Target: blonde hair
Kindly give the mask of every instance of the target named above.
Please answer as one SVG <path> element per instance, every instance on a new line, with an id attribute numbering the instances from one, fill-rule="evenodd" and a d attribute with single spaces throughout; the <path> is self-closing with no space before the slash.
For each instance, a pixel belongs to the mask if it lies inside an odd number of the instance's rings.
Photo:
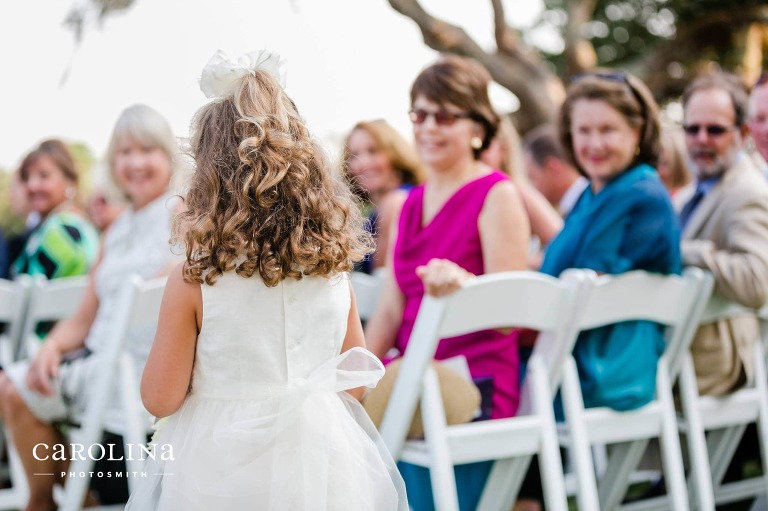
<path id="1" fill-rule="evenodd" d="M 693 178 L 692 174 L 688 166 L 684 136 L 682 132 L 679 128 L 670 126 L 662 126 L 662 135 L 661 139 L 662 153 L 667 154 L 666 163 L 669 169 L 669 183 L 667 183 L 673 190 L 684 186 L 691 182 Z"/>
<path id="2" fill-rule="evenodd" d="M 500 144 L 502 157 L 498 168 L 516 182 L 527 182 L 528 180 L 525 170 L 523 157 L 522 142 L 519 134 L 508 116 L 501 116 L 497 132 L 491 144 L 495 142 Z"/>
<path id="3" fill-rule="evenodd" d="M 350 158 L 349 149 L 349 141 L 353 133 L 359 130 L 363 130 L 372 136 L 378 147 L 386 156 L 392 166 L 399 175 L 401 184 L 419 185 L 424 181 L 424 171 L 420 161 L 413 147 L 391 126 L 385 120 L 375 120 L 371 121 L 361 121 L 356 124 L 345 138 L 342 157 L 342 167 L 345 175 L 349 175 L 348 167 Z"/>
<path id="4" fill-rule="evenodd" d="M 260 70 L 242 80 L 233 96 L 204 105 L 195 115 L 190 143 L 196 166 L 185 200 L 187 209 L 177 217 L 173 232 L 186 247 L 185 280 L 213 285 L 222 273 L 233 270 L 245 278 L 258 273 L 267 286 L 273 287 L 286 278 L 301 279 L 303 275 L 332 276 L 352 269 L 352 265 L 372 249 L 371 236 L 364 231 L 362 216 L 351 192 L 339 177 L 334 175 L 322 149 L 311 137 L 291 100 L 273 77 Z"/>
<path id="5" fill-rule="evenodd" d="M 170 162 L 171 176 L 172 178 L 180 164 L 180 153 L 178 143 L 167 120 L 159 113 L 151 107 L 141 104 L 135 104 L 122 111 L 113 129 L 105 156 L 109 171 L 107 175 L 111 186 L 119 188 L 114 177 L 114 162 L 118 146 L 126 138 L 132 139 L 147 148 L 159 148 L 166 154 Z"/>

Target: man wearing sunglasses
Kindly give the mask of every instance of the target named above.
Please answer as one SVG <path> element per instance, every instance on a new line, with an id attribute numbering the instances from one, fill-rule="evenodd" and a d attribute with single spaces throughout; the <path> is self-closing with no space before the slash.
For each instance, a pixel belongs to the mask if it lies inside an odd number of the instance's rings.
<path id="1" fill-rule="evenodd" d="M 685 139 L 690 160 L 697 179 L 696 193 L 681 211 L 682 240 L 681 245 L 684 264 L 700 267 L 712 273 L 716 279 L 715 292 L 727 299 L 751 308 L 760 308 L 768 297 L 768 184 L 743 151 L 743 142 L 748 133 L 747 123 L 748 93 L 743 84 L 733 75 L 721 73 L 698 78 L 683 94 Z M 752 346 L 760 334 L 756 317 L 746 316 L 700 326 L 691 347 L 700 393 L 712 395 L 724 395 L 746 384 L 753 377 Z"/>
<path id="2" fill-rule="evenodd" d="M 768 71 L 764 71 L 753 88 L 750 96 L 749 111 L 749 124 L 755 147 L 762 159 L 761 163 L 762 165 L 761 170 L 764 176 L 768 177 Z"/>

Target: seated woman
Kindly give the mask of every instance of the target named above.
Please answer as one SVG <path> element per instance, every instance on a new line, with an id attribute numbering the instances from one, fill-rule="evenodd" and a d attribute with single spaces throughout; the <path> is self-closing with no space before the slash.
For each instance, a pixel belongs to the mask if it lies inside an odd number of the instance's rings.
<path id="1" fill-rule="evenodd" d="M 150 107 L 136 105 L 125 110 L 117 121 L 107 153 L 111 176 L 128 199 L 130 208 L 115 222 L 106 235 L 100 257 L 90 273 L 89 285 L 74 316 L 58 323 L 48 336 L 33 360 L 20 362 L 8 367 L 0 377 L 0 415 L 9 431 L 28 477 L 30 496 L 27 509 L 55 509 L 52 492 L 54 483 L 62 481 L 59 475 L 66 471 L 66 461 L 42 460 L 33 456 L 33 445 L 62 443 L 62 438 L 53 423 L 66 420 L 78 422 L 92 391 L 92 378 L 118 312 L 120 289 L 133 273 L 146 279 L 167 274 L 180 259 L 170 251 L 169 242 L 171 230 L 172 208 L 168 187 L 177 156 L 177 143 L 166 120 Z M 131 332 L 127 345 L 137 364 L 140 375 L 152 343 L 152 332 Z M 111 422 L 118 422 L 121 416 L 119 392 L 116 387 L 106 415 Z M 35 476 L 41 473 L 55 476 Z"/>
<path id="2" fill-rule="evenodd" d="M 648 88 L 634 76 L 620 72 L 597 70 L 577 76 L 570 84 L 561 112 L 560 133 L 563 147 L 575 166 L 590 182 L 567 218 L 563 229 L 548 248 L 540 271 L 557 277 L 567 268 L 585 268 L 610 275 L 639 270 L 666 274 L 681 273 L 678 220 L 666 190 L 655 169 L 660 155 L 658 108 Z M 579 372 L 585 407 L 607 406 L 617 410 L 635 409 L 649 402 L 654 396 L 657 362 L 664 349 L 663 330 L 658 324 L 633 320 L 580 333 L 573 353 Z"/>
<path id="3" fill-rule="evenodd" d="M 106 179 L 99 178 L 95 183 L 87 200 L 87 208 L 89 217 L 96 228 L 103 234 L 124 211 L 126 207 L 126 202 Z"/>
<path id="4" fill-rule="evenodd" d="M 406 198 L 410 189 L 423 181 L 423 172 L 421 164 L 413 148 L 397 131 L 383 120 L 357 122 L 346 138 L 342 158 L 343 170 L 352 187 L 366 204 L 365 216 L 369 219 L 367 227 L 374 236 L 376 243 L 376 251 L 356 266 L 356 270 L 371 274 L 374 270 L 385 266 L 393 220 Z"/>
<path id="5" fill-rule="evenodd" d="M 421 72 L 411 87 L 411 112 L 416 148 L 427 170 L 427 182 L 413 189 L 400 210 L 397 226 L 390 248 L 393 252 L 393 271 L 389 273 L 378 308 L 366 327 L 366 339 L 370 350 L 381 358 L 393 347 L 405 353 L 424 292 L 438 296 L 455 291 L 463 281 L 475 275 L 526 268 L 529 237 L 529 222 L 516 187 L 506 175 L 481 162 L 479 156 L 495 135 L 500 119 L 487 98 L 489 75 L 476 61 L 455 56 L 447 55 Z M 515 416 L 519 400 L 517 333 L 485 331 L 439 341 L 435 357 L 439 360 L 462 356 L 466 358 L 471 376 L 478 384 L 484 397 L 483 410 L 485 419 Z M 492 464 L 483 462 L 456 467 L 458 491 L 462 509 L 474 509 Z M 403 463 L 401 469 L 407 486 L 409 503 L 416 510 L 431 509 L 433 505 L 428 470 Z"/>
<path id="6" fill-rule="evenodd" d="M 86 274 L 95 260 L 98 251 L 99 235 L 76 202 L 78 194 L 78 172 L 75 162 L 65 144 L 59 140 L 51 139 L 44 141 L 24 158 L 18 171 L 22 187 L 26 194 L 28 208 L 39 216 L 40 222 L 27 238 L 20 253 L 11 264 L 11 278 L 20 274 L 43 275 L 49 279 Z"/>

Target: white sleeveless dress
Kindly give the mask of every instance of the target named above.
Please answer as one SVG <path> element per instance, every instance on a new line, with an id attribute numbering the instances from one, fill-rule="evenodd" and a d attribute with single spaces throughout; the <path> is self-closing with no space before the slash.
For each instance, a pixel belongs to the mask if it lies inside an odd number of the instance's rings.
<path id="1" fill-rule="evenodd" d="M 360 405 L 341 390 L 367 385 L 373 387 L 384 372 L 380 362 L 368 351 L 357 347 L 340 355 L 350 307 L 348 278 L 306 277 L 299 281 L 288 279 L 269 289 L 258 276 L 247 279 L 227 272 L 212 286 L 202 285 L 203 321 L 198 339 L 190 393 L 179 411 L 161 422 L 153 439 L 155 459 L 147 459 L 146 477 L 138 479 L 138 486 L 126 509 L 141 511 L 151 510 L 384 511 L 408 511 L 404 485 L 391 458 Z"/>

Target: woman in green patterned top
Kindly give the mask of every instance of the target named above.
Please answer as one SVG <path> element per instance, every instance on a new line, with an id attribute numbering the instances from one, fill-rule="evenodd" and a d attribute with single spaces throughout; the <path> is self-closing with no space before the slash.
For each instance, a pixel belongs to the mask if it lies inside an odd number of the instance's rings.
<path id="1" fill-rule="evenodd" d="M 58 140 L 52 139 L 44 141 L 24 158 L 19 170 L 20 177 L 27 194 L 27 199 L 31 210 L 39 214 L 41 221 L 26 241 L 23 251 L 12 263 L 11 272 L 12 277 L 22 274 L 45 275 L 48 279 L 87 274 L 98 253 L 99 237 L 97 232 L 74 202 L 77 196 L 78 172 L 72 156 L 64 143 Z"/>

